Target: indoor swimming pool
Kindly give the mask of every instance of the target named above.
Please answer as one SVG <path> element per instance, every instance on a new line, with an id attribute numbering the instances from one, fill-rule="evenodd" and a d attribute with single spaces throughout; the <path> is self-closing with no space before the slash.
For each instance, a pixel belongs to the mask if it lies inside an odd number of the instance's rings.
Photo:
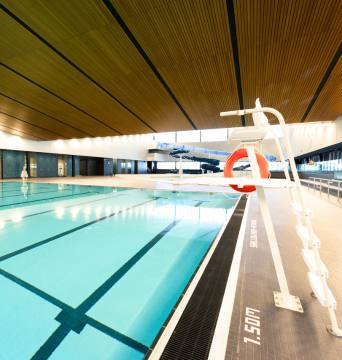
<path id="1" fill-rule="evenodd" d="M 42 359 L 67 360 L 83 359 L 142 360 L 164 324 L 226 219 L 230 217 L 239 195 L 229 195 L 204 193 L 57 184 L 38 183 L 2 182 L 0 188 L 0 344 L 1 351 L 0 359 Z"/>

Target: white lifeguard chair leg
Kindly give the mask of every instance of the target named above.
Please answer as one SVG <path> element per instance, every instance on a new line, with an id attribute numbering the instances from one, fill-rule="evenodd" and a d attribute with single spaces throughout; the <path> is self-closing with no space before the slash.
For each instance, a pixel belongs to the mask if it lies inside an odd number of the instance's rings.
<path id="1" fill-rule="evenodd" d="M 279 250 L 268 205 L 267 203 L 263 186 L 256 186 L 257 196 L 258 194 L 259 203 L 265 226 L 266 231 L 277 276 L 281 293 L 273 291 L 275 304 L 278 307 L 284 308 L 303 313 L 303 308 L 298 297 L 290 295 L 282 262 Z M 253 177 L 255 179 L 261 179 L 253 144 L 245 144 L 249 160 L 251 165 Z"/>

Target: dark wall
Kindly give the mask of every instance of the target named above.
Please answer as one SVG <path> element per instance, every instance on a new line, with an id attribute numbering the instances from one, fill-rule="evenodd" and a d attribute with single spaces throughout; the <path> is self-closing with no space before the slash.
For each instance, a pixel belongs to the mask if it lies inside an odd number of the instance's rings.
<path id="1" fill-rule="evenodd" d="M 135 164 L 136 162 L 135 166 L 136 164 L 135 173 L 138 174 L 147 174 L 147 161 L 136 161 Z"/>
<path id="2" fill-rule="evenodd" d="M 103 175 L 103 158 L 88 158 L 87 161 L 87 174 L 88 176 L 92 176 Z"/>
<path id="3" fill-rule="evenodd" d="M 79 156 L 72 156 L 72 176 L 78 176 L 80 175 L 80 171 Z"/>
<path id="4" fill-rule="evenodd" d="M 102 175 L 113 175 L 113 159 L 103 159 L 103 171 Z"/>
<path id="5" fill-rule="evenodd" d="M 58 156 L 59 155 L 55 154 L 37 153 L 37 177 L 57 177 L 58 175 Z"/>
<path id="6" fill-rule="evenodd" d="M 121 169 L 122 171 L 121 166 L 122 162 L 125 162 L 125 160 L 121 159 L 117 159 L 117 174 L 121 174 Z"/>
<path id="7" fill-rule="evenodd" d="M 72 157 L 73 156 L 69 155 L 67 157 L 67 176 L 72 176 Z"/>
<path id="8" fill-rule="evenodd" d="M 22 171 L 25 164 L 25 157 L 26 153 L 22 151 L 3 150 L 3 178 L 20 178 L 21 174 Z"/>

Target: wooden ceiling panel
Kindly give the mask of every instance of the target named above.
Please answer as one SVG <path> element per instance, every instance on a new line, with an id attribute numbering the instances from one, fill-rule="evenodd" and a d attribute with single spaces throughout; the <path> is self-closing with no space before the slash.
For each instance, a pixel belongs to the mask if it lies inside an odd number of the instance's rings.
<path id="1" fill-rule="evenodd" d="M 4 94 L 27 105 L 59 120 L 64 121 L 76 128 L 86 133 L 91 136 L 104 136 L 101 135 L 109 132 L 112 137 L 118 134 L 114 131 L 112 131 L 103 125 L 94 121 L 89 117 L 73 107 L 40 88 L 1 66 L 0 67 L 0 77 L 2 80 L 0 83 L 0 93 Z"/>
<path id="2" fill-rule="evenodd" d="M 342 56 L 336 65 L 327 82 L 308 115 L 305 122 L 311 122 L 322 121 L 322 119 L 329 121 L 334 121 L 342 112 Z"/>
<path id="3" fill-rule="evenodd" d="M 288 123 L 300 122 L 312 98 L 341 42 L 342 36 L 342 24 L 340 20 L 342 13 L 342 3 L 333 0 L 320 2 L 290 0 L 285 2 L 271 2 L 267 0 L 252 1 L 248 0 L 234 0 L 235 13 L 244 103 L 246 108 L 254 107 L 255 98 L 259 97 L 263 106 L 268 106 L 276 108 L 281 111 Z"/>
<path id="4" fill-rule="evenodd" d="M 132 111 L 136 116 L 132 114 L 58 54 L 51 49 L 47 47 L 7 60 L 5 64 L 40 85 L 105 123 L 122 134 L 147 133 L 154 129 L 158 131 L 168 131 L 175 130 L 175 124 L 182 130 L 188 130 L 192 127 L 136 49 L 120 27 L 115 23 L 57 43 L 56 48 L 90 76 Z M 146 126 L 137 116 L 150 125 L 152 129 Z M 23 27 L 22 32 L 26 31 Z"/>
<path id="5" fill-rule="evenodd" d="M 23 22 L 44 38 L 48 42 L 53 43 L 61 41 L 105 25 L 113 21 L 112 17 L 108 12 L 105 6 L 101 0 L 88 0 L 84 1 L 80 0 L 27 0 L 23 1 L 9 0 L 2 0 L 1 2 L 7 9 L 13 13 Z"/>
<path id="6" fill-rule="evenodd" d="M 56 135 L 48 131 L 42 129 L 33 125 L 26 123 L 0 112 L 0 125 L 9 127 L 28 134 L 34 136 L 36 136 L 40 139 L 35 139 L 37 140 L 41 139 L 42 140 L 54 140 L 56 139 Z"/>
<path id="7" fill-rule="evenodd" d="M 241 126 L 241 117 L 220 117 L 220 112 L 239 108 L 238 104 L 237 89 L 233 71 L 229 65 L 232 61 L 232 53 L 224 53 L 204 59 L 198 59 L 192 62 L 180 63 L 159 69 L 163 77 L 172 87 L 174 92 L 180 100 L 188 114 L 195 122 L 199 129 L 220 128 L 232 126 Z"/>
<path id="8" fill-rule="evenodd" d="M 15 101 L 0 94 L 0 111 L 6 113 L 6 114 L 30 123 L 34 125 L 42 127 L 46 130 L 52 132 L 56 139 L 69 138 L 82 138 L 86 136 L 86 134 L 73 128 L 69 126 L 66 122 L 64 123 L 46 115 Z"/>
<path id="9" fill-rule="evenodd" d="M 228 21 L 226 5 L 224 0 L 207 1 L 203 0 L 165 2 L 158 6 L 141 7 L 139 0 L 110 0 L 120 14 L 135 37 L 192 120 L 199 129 L 241 125 L 241 120 L 237 118 L 220 118 L 219 111 L 225 111 L 230 107 L 235 109 L 239 107 Z"/>
<path id="10" fill-rule="evenodd" d="M 0 77 L 0 92 L 8 97 L 0 96 L 0 112 L 16 117 L 11 123 L 24 133 L 44 138 L 100 136 L 186 130 L 242 126 L 240 117 L 220 118 L 219 113 L 223 111 L 254 107 L 255 99 L 259 97 L 263 106 L 273 107 L 282 112 L 287 123 L 332 120 L 341 113 L 341 61 L 339 57 L 342 53 L 342 2 L 334 0 L 319 2 L 300 0 L 275 1 L 269 0 L 91 0 L 87 1 L 75 0 L 3 0 L 0 6 Z M 246 125 L 251 125 L 252 121 L 250 116 L 245 118 Z"/>
<path id="11" fill-rule="evenodd" d="M 25 132 L 20 131 L 11 127 L 5 126 L 0 124 L 0 131 L 3 131 L 11 134 L 17 136 L 26 138 L 32 140 L 37 141 L 41 141 L 44 140 L 38 137 L 39 136 L 34 136 L 29 134 Z M 1 135 L 0 133 L 0 137 L 1 139 Z"/>
<path id="12" fill-rule="evenodd" d="M 56 44 L 56 48 L 99 83 L 115 97 L 125 104 L 128 108 L 144 120 L 154 129 L 159 132 L 175 130 L 176 123 L 180 130 L 189 130 L 193 129 L 180 110 L 155 75 L 117 23 L 100 28 Z M 151 132 L 150 128 L 147 132 Z"/>
<path id="13" fill-rule="evenodd" d="M 23 32 L 22 27 L 19 23 L 10 17 L 4 12 L 0 10 L 0 50 L 0 62 L 10 58 L 18 56 L 27 52 L 29 52 L 44 46 L 44 44 L 33 35 L 27 31 Z"/>

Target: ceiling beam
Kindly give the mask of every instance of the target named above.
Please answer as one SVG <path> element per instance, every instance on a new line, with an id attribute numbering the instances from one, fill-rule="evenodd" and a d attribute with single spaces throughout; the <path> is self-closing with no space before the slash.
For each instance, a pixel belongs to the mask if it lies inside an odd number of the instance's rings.
<path id="1" fill-rule="evenodd" d="M 240 67 L 239 58 L 238 45 L 236 31 L 235 17 L 234 8 L 234 0 L 226 0 L 228 17 L 229 23 L 230 32 L 232 48 L 233 52 L 234 63 L 236 80 L 239 100 L 240 110 L 244 110 L 243 97 L 241 79 Z M 242 122 L 242 126 L 245 126 L 245 117 L 243 114 L 241 117 Z"/>
<path id="2" fill-rule="evenodd" d="M 175 96 L 152 62 L 143 49 L 136 39 L 123 20 L 110 1 L 111 0 L 103 0 L 103 2 L 126 34 L 136 48 L 159 80 L 171 97 L 182 112 L 183 114 L 195 130 L 197 130 L 197 128 Z"/>

